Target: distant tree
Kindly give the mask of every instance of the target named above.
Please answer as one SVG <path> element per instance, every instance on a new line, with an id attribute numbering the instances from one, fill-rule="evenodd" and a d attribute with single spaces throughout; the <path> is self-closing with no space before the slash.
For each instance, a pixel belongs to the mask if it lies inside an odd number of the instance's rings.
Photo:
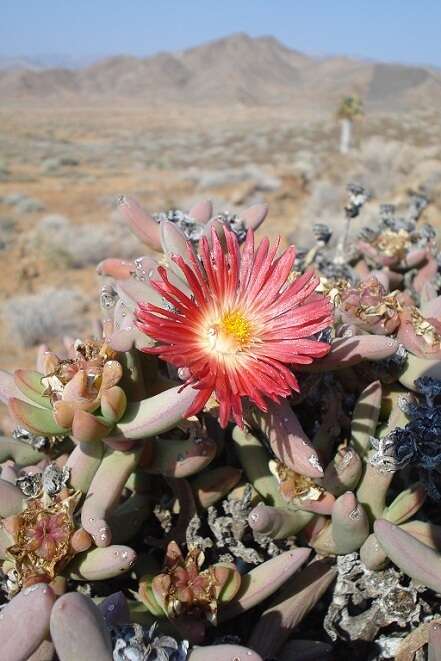
<path id="1" fill-rule="evenodd" d="M 345 154 L 349 152 L 351 146 L 352 130 L 353 122 L 357 117 L 361 117 L 364 113 L 363 108 L 363 103 L 360 97 L 356 94 L 343 97 L 337 112 L 337 117 L 340 121 L 341 126 L 340 141 L 340 153 Z"/>

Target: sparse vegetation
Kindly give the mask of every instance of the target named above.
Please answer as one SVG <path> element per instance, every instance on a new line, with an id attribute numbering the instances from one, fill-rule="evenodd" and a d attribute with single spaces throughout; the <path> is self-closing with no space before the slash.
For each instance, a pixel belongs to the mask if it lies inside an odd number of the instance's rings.
<path id="1" fill-rule="evenodd" d="M 70 289 L 47 289 L 36 294 L 17 296 L 8 299 L 2 306 L 2 314 L 13 342 L 23 347 L 31 347 L 54 338 L 58 338 L 67 335 L 80 333 L 87 322 L 84 317 L 88 307 L 87 301 L 84 295 L 78 291 Z"/>

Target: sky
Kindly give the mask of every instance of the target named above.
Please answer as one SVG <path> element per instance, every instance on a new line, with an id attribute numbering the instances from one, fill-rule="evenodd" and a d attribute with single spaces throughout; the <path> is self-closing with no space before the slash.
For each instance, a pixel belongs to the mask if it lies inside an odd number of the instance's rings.
<path id="1" fill-rule="evenodd" d="M 60 54 L 82 58 L 91 58 L 124 53 L 143 57 L 157 52 L 180 50 L 236 32 L 246 32 L 252 36 L 273 35 L 290 47 L 306 53 L 319 55 L 344 54 L 379 60 L 441 66 L 440 28 L 441 24 L 441 0 L 153 0 L 0 0 L 0 56 Z"/>

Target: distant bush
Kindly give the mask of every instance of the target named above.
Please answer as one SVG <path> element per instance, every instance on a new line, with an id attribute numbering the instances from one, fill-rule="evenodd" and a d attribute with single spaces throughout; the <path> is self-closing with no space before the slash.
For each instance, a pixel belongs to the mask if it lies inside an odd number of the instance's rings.
<path id="1" fill-rule="evenodd" d="M 396 140 L 387 140 L 379 136 L 373 136 L 362 143 L 358 155 L 358 168 L 355 178 L 369 189 L 377 198 L 393 192 L 401 185 L 404 174 L 408 176 L 422 156 L 418 148 Z"/>
<path id="2" fill-rule="evenodd" d="M 87 310 L 87 301 L 80 292 L 70 289 L 49 289 L 38 293 L 13 297 L 3 304 L 3 313 L 15 341 L 23 347 L 29 347 L 63 335 L 80 333 L 84 328 L 85 321 L 84 314 Z"/>
<path id="3" fill-rule="evenodd" d="M 74 225 L 64 216 L 52 214 L 41 219 L 36 228 L 31 239 L 34 249 L 38 249 L 46 258 L 73 268 L 82 268 L 93 265 L 108 257 L 117 256 L 122 258 L 129 259 L 142 253 L 142 249 L 139 243 L 123 224 L 116 220 L 109 224 L 87 225 Z"/>
<path id="4" fill-rule="evenodd" d="M 20 192 L 15 192 L 17 193 L 12 193 L 3 197 L 2 202 L 7 205 L 15 207 L 15 211 L 18 213 L 32 213 L 42 211 L 45 209 L 44 204 L 38 200 L 30 197 L 25 194 Z"/>

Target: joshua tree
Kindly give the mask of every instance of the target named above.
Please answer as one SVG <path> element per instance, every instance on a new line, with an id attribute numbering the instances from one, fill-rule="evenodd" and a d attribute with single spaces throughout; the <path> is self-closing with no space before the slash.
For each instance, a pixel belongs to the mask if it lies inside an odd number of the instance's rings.
<path id="1" fill-rule="evenodd" d="M 351 144 L 352 125 L 354 118 L 359 117 L 363 115 L 363 104 L 361 98 L 357 95 L 344 96 L 337 111 L 337 117 L 340 121 L 341 126 L 340 143 L 340 153 L 345 154 L 349 152 Z"/>

